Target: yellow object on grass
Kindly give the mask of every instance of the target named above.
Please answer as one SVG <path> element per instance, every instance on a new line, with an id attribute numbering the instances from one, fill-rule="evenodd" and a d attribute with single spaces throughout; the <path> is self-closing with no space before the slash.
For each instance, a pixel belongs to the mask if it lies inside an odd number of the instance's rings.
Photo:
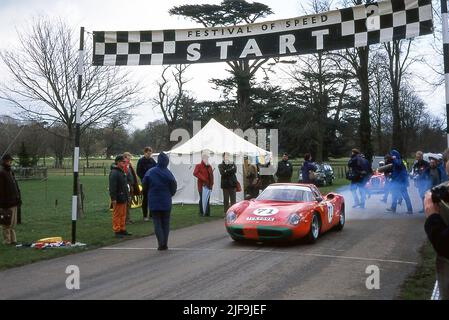
<path id="1" fill-rule="evenodd" d="M 62 237 L 51 237 L 47 238 L 40 239 L 36 242 L 41 243 L 52 243 L 63 242 Z"/>

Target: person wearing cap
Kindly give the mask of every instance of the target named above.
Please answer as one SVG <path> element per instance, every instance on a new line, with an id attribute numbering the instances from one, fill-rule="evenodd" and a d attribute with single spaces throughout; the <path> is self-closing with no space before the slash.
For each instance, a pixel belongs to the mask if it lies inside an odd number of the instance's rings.
<path id="1" fill-rule="evenodd" d="M 360 156 L 360 151 L 354 147 L 351 152 L 351 157 L 348 163 L 348 171 L 346 175 L 347 179 L 351 181 L 351 185 L 350 189 L 353 196 L 354 202 L 353 208 L 359 207 L 363 209 L 365 206 L 365 201 L 366 197 L 365 190 L 362 185 L 363 181 L 363 162 Z M 358 196 L 357 190 L 360 194 L 360 199 Z"/>
<path id="2" fill-rule="evenodd" d="M 7 245 L 16 245 L 17 243 L 15 228 L 17 223 L 17 211 L 18 207 L 21 203 L 21 193 L 13 172 L 11 166 L 13 159 L 10 154 L 6 154 L 1 158 L 0 171 L 0 208 L 4 211 L 8 211 L 11 215 L 11 223 L 8 225 L 3 225 L 3 243 Z"/>
<path id="3" fill-rule="evenodd" d="M 291 163 L 288 159 L 289 159 L 288 153 L 284 153 L 283 156 L 282 160 L 278 162 L 278 165 L 277 170 L 275 174 L 278 179 L 277 182 L 280 183 L 289 183 L 291 182 L 291 178 L 293 174 L 293 167 Z"/>
<path id="4" fill-rule="evenodd" d="M 109 190 L 113 211 L 112 223 L 113 225 L 113 230 L 117 238 L 121 238 L 127 235 L 132 235 L 126 231 L 126 217 L 129 198 L 129 193 L 127 177 L 124 169 L 126 165 L 126 158 L 122 155 L 118 155 L 115 159 L 115 165 L 112 169 L 109 175 Z"/>

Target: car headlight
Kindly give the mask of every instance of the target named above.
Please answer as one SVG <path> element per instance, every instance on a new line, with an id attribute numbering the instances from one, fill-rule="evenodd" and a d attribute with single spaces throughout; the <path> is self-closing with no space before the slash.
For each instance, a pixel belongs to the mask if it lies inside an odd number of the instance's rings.
<path id="1" fill-rule="evenodd" d="M 294 213 L 290 215 L 288 219 L 288 223 L 292 225 L 298 225 L 300 223 L 301 217 L 296 213 Z"/>
<path id="2" fill-rule="evenodd" d="M 226 221 L 228 224 L 232 223 L 236 220 L 237 216 L 234 211 L 229 211 L 226 216 Z"/>

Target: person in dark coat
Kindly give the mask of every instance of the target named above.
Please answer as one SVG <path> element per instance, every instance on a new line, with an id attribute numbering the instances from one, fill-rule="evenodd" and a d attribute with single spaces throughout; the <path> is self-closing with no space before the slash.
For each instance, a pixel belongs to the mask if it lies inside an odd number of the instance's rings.
<path id="1" fill-rule="evenodd" d="M 11 215 L 11 223 L 8 225 L 3 225 L 3 243 L 7 245 L 16 245 L 17 241 L 15 229 L 17 222 L 17 209 L 21 202 L 21 196 L 19 187 L 11 167 L 13 159 L 10 154 L 6 154 L 1 158 L 0 171 L 0 208 L 5 211 L 7 210 Z"/>
<path id="2" fill-rule="evenodd" d="M 111 170 L 109 177 L 109 192 L 111 200 L 113 211 L 112 222 L 113 226 L 113 230 L 117 238 L 121 238 L 126 235 L 130 235 L 132 234 L 126 231 L 126 218 L 129 199 L 129 193 L 128 182 L 126 174 L 124 170 L 126 163 L 126 158 L 122 155 L 118 155 L 115 159 L 115 166 Z"/>
<path id="3" fill-rule="evenodd" d="M 291 163 L 288 159 L 289 158 L 287 153 L 284 153 L 283 156 L 282 160 L 278 162 L 278 165 L 277 170 L 275 174 L 278 179 L 277 182 L 280 183 L 289 183 L 291 182 L 291 178 L 293 174 L 293 167 Z"/>
<path id="4" fill-rule="evenodd" d="M 372 177 L 373 171 L 372 166 L 368 159 L 365 158 L 364 154 L 360 154 L 361 160 L 361 169 L 362 167 L 361 175 L 360 188 L 363 189 L 363 192 L 366 196 L 367 192 L 366 189 L 366 185 L 370 179 L 371 175 Z"/>
<path id="5" fill-rule="evenodd" d="M 358 149 L 352 149 L 351 158 L 348 162 L 348 167 L 349 171 L 348 172 L 347 177 L 351 182 L 351 191 L 354 199 L 354 203 L 353 208 L 359 207 L 363 209 L 365 207 L 365 203 L 366 195 L 365 190 L 362 186 L 363 180 L 363 162 Z M 360 199 L 358 196 L 357 190 L 360 194 Z"/>
<path id="6" fill-rule="evenodd" d="M 316 172 L 317 170 L 317 166 L 312 162 L 312 158 L 310 153 L 306 153 L 304 157 L 304 161 L 305 160 L 302 167 L 301 166 L 302 183 L 314 183 L 314 180 L 310 179 L 310 173 L 312 172 Z"/>
<path id="7" fill-rule="evenodd" d="M 199 195 L 199 207 L 201 216 L 210 216 L 210 197 L 208 198 L 206 207 L 206 211 L 204 213 L 203 206 L 203 202 L 202 204 L 203 198 L 202 196 L 203 192 L 203 187 L 208 188 L 206 189 L 212 190 L 214 182 L 214 178 L 212 166 L 209 163 L 209 157 L 207 154 L 203 154 L 201 163 L 196 165 L 194 169 L 193 175 L 198 179 L 197 184 Z"/>
<path id="8" fill-rule="evenodd" d="M 395 213 L 398 201 L 401 197 L 405 200 L 407 207 L 407 214 L 412 214 L 413 212 L 411 201 L 408 193 L 407 189 L 409 185 L 408 177 L 408 173 L 406 168 L 401 158 L 400 153 L 396 150 L 392 150 L 390 153 L 392 157 L 393 169 L 391 177 L 392 179 L 391 186 L 393 194 L 393 199 L 391 208 L 389 208 L 386 210 Z"/>
<path id="9" fill-rule="evenodd" d="M 441 300 L 449 300 L 449 227 L 443 219 L 440 213 L 441 208 L 439 204 L 433 203 L 431 193 L 427 192 L 425 196 L 424 204 L 425 210 L 426 220 L 424 228 L 428 238 L 437 254 L 436 263 L 436 271 L 439 289 L 440 297 Z"/>
<path id="10" fill-rule="evenodd" d="M 230 154 L 226 152 L 223 155 L 223 162 L 218 166 L 221 177 L 221 187 L 223 192 L 224 213 L 226 213 L 230 206 L 236 203 L 236 198 L 237 178 L 236 176 L 237 168 L 234 162 L 230 158 Z"/>
<path id="11" fill-rule="evenodd" d="M 144 151 L 144 156 L 139 159 L 137 163 L 137 169 L 136 167 L 137 174 L 141 181 L 141 182 L 143 186 L 143 179 L 147 171 L 152 168 L 156 166 L 156 162 L 152 157 L 152 148 L 150 147 L 145 147 L 143 151 Z M 142 202 L 142 210 L 144 221 L 149 221 L 148 214 L 148 194 L 147 190 L 143 189 L 142 192 L 143 197 Z"/>
<path id="12" fill-rule="evenodd" d="M 154 228 L 158 243 L 158 250 L 168 250 L 168 240 L 170 225 L 170 217 L 172 206 L 172 198 L 175 194 L 177 190 L 177 183 L 175 178 L 171 172 L 167 167 L 169 163 L 169 158 L 165 153 L 161 152 L 158 156 L 157 166 L 147 171 L 143 179 L 143 183 L 147 191 L 148 189 L 148 206 L 150 210 L 154 225 Z"/>

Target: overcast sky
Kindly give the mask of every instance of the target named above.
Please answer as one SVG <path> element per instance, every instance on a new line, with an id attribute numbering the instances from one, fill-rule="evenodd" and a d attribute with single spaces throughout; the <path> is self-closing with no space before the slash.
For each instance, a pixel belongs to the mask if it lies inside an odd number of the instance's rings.
<path id="1" fill-rule="evenodd" d="M 76 29 L 83 25 L 87 31 L 114 30 L 152 30 L 199 27 L 199 25 L 183 18 L 169 15 L 168 11 L 171 7 L 182 4 L 209 3 L 218 3 L 222 1 L 152 0 L 61 0 L 0 0 L 0 50 L 15 47 L 17 36 L 16 29 L 20 29 L 27 25 L 33 17 L 40 16 L 56 17 L 64 19 Z M 198 100 L 209 99 L 219 99 L 219 93 L 212 89 L 208 81 L 212 77 L 223 78 L 227 76 L 225 63 L 192 64 L 187 77 L 193 79 L 187 84 L 187 88 Z M 303 15 L 301 4 L 307 1 L 291 0 L 258 0 L 271 7 L 275 14 L 270 16 L 265 20 L 273 20 L 293 17 Z M 139 66 L 137 67 L 125 67 L 132 71 L 133 77 L 145 87 L 145 94 L 150 97 L 156 94 L 155 82 L 162 71 L 162 66 Z M 434 114 L 443 115 L 445 111 L 444 92 L 443 87 L 436 91 L 420 82 L 415 82 L 416 88 L 419 88 L 419 93 Z M 136 115 L 130 128 L 143 128 L 149 121 L 162 117 L 151 105 L 147 104 L 136 110 Z M 433 54 L 426 43 L 432 40 L 432 36 L 427 36 L 427 39 L 421 39 L 417 48 L 427 55 Z M 424 66 L 417 66 L 414 71 L 423 77 L 430 78 L 435 76 L 433 72 Z M 15 112 L 0 100 L 0 114 Z M 5 68 L 0 64 L 0 81 L 4 81 Z"/>

